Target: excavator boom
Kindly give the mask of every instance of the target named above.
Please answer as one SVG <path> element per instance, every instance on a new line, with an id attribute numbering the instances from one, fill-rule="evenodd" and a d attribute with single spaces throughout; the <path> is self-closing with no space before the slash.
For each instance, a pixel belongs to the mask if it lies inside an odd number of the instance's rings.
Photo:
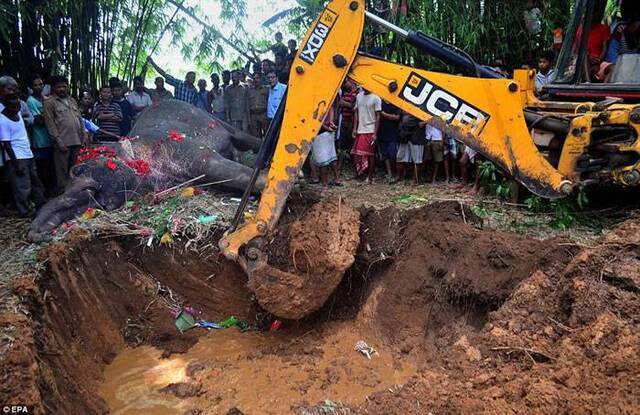
<path id="1" fill-rule="evenodd" d="M 517 83 L 504 79 L 485 79 L 499 77 L 493 70 L 476 65 L 469 56 L 425 35 L 404 31 L 366 12 L 364 0 L 332 0 L 309 29 L 292 66 L 281 129 L 264 189 L 256 214 L 239 227 L 221 239 L 220 246 L 225 256 L 239 262 L 250 275 L 252 261 L 258 257 L 259 246 L 251 247 L 249 243 L 274 228 L 322 122 L 346 77 L 350 77 L 359 85 L 420 119 L 437 126 L 480 152 L 503 168 L 534 193 L 549 198 L 558 197 L 571 192 L 571 184 L 539 154 L 528 133 L 522 108 L 522 96 Z M 358 54 L 358 50 L 364 27 L 365 15 L 406 37 L 411 44 L 450 62 L 457 66 L 473 70 L 479 78 L 455 76 L 417 69 Z M 244 246 L 246 255 L 239 255 Z"/>

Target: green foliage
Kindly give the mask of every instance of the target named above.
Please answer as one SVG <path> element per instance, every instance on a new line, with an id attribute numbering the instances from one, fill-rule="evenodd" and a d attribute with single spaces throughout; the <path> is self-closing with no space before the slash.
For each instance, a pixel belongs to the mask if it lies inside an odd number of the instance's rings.
<path id="1" fill-rule="evenodd" d="M 473 213 L 479 217 L 484 218 L 488 216 L 489 215 L 489 211 L 485 206 L 478 204 L 474 205 L 473 204 L 470 208 Z"/>
<path id="2" fill-rule="evenodd" d="M 283 20 L 287 20 L 288 29 L 299 37 L 302 37 L 311 24 L 319 15 L 323 9 L 325 4 L 325 0 L 297 0 L 297 6 L 291 8 L 280 12 L 274 15 L 262 24 L 267 28 Z"/>
<path id="3" fill-rule="evenodd" d="M 524 200 L 528 210 L 535 213 L 540 213 L 547 212 L 551 213 L 553 217 L 549 224 L 552 228 L 565 230 L 574 225 L 577 219 L 576 213 L 585 208 L 589 202 L 585 189 L 581 188 L 568 197 L 557 199 L 550 201 L 533 195 Z"/>
<path id="4" fill-rule="evenodd" d="M 496 166 L 492 162 L 479 160 L 479 171 L 481 184 L 493 194 L 494 194 L 501 199 L 506 200 L 511 197 L 511 188 L 507 179 L 502 176 Z"/>
<path id="5" fill-rule="evenodd" d="M 531 196 L 524 200 L 525 204 L 526 205 L 528 210 L 535 213 L 543 212 L 546 208 L 545 204 L 545 200 L 540 197 L 535 195 L 531 195 Z"/>
<path id="6" fill-rule="evenodd" d="M 553 228 L 562 230 L 566 230 L 574 224 L 576 217 L 574 213 L 575 209 L 574 201 L 569 198 L 562 198 L 551 202 L 551 206 L 554 217 L 549 224 Z"/>
<path id="7" fill-rule="evenodd" d="M 382 17 L 404 28 L 423 32 L 463 49 L 480 63 L 492 64 L 498 59 L 503 60 L 508 67 L 517 68 L 523 64 L 535 61 L 538 50 L 550 47 L 553 37 L 552 30 L 558 27 L 566 27 L 570 16 L 572 0 L 547 0 L 543 2 L 542 33 L 538 36 L 530 35 L 526 30 L 523 16 L 526 6 L 527 0 L 445 0 L 409 1 L 409 10 L 404 16 L 398 8 L 399 1 L 382 0 L 383 8 L 388 10 Z M 385 57 L 403 63 L 434 70 L 454 70 L 417 50 L 395 35 L 368 24 L 364 35 L 369 41 L 365 48 L 377 47 L 382 49 Z M 291 32 L 302 34 L 319 13 L 325 2 L 321 0 L 297 0 L 298 6 L 277 14 L 264 23 L 268 25 L 287 18 Z M 371 12 L 378 0 L 368 0 L 366 6 Z"/>

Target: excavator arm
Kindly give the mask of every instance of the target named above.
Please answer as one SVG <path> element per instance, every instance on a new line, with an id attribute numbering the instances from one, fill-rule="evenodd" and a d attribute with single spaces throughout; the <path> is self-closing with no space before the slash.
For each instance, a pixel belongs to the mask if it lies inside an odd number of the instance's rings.
<path id="1" fill-rule="evenodd" d="M 221 239 L 220 248 L 227 258 L 235 260 L 251 275 L 252 263 L 261 260 L 260 238 L 275 227 L 282 213 L 285 203 L 325 116 L 347 76 L 366 89 L 422 120 L 437 126 L 478 151 L 497 164 L 534 193 L 549 198 L 558 197 L 571 192 L 571 184 L 539 154 L 528 132 L 523 111 L 523 96 L 516 82 L 500 78 L 490 69 L 476 65 L 469 56 L 425 35 L 406 32 L 366 12 L 364 0 L 332 0 L 310 28 L 293 63 L 279 135 L 264 189 L 256 214 Z M 363 32 L 365 15 L 405 37 L 410 43 L 456 66 L 468 69 L 477 74 L 477 78 L 450 75 L 417 69 L 358 54 L 358 50 Z"/>

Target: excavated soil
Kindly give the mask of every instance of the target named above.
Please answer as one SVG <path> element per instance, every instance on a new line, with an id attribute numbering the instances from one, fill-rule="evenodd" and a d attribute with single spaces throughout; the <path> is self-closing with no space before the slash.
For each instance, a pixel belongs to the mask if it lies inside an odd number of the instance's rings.
<path id="1" fill-rule="evenodd" d="M 320 309 L 342 280 L 345 273 L 353 264 L 360 239 L 359 235 L 360 221 L 359 213 L 343 201 L 341 197 L 321 201 L 314 205 L 298 219 L 292 222 L 283 223 L 273 237 L 267 249 L 269 261 L 253 269 L 249 287 L 254 293 L 259 304 L 266 310 L 278 317 L 288 319 L 300 319 Z"/>
<path id="2" fill-rule="evenodd" d="M 441 203 L 403 213 L 394 209 L 360 211 L 359 243 L 352 266 L 318 312 L 299 321 L 285 321 L 280 330 L 242 333 L 234 329 L 219 331 L 192 330 L 180 335 L 165 304 L 183 302 L 198 309 L 211 321 L 233 315 L 253 321 L 265 315 L 256 307 L 241 269 L 215 255 L 204 257 L 175 248 L 147 251 L 126 240 L 85 240 L 81 237 L 48 250 L 49 270 L 36 280 L 18 280 L 13 287 L 22 300 L 24 313 L 1 316 L 0 324 L 13 327 L 14 344 L 0 363 L 0 402 L 20 402 L 36 405 L 40 413 L 75 413 L 284 414 L 567 413 L 636 413 L 640 407 L 640 218 L 628 220 L 607 233 L 593 247 L 582 247 L 563 239 L 538 240 L 482 228 L 482 221 L 459 203 Z M 311 270 L 315 255 L 293 255 L 276 234 L 270 242 L 273 265 L 290 267 L 296 258 L 296 269 Z M 283 221 L 282 235 L 291 235 L 297 222 L 308 210 L 291 209 Z M 378 351 L 370 360 L 353 349 L 360 339 Z M 340 236 L 342 225 L 326 226 L 327 233 Z M 323 217 L 320 211 L 310 211 L 313 218 Z"/>

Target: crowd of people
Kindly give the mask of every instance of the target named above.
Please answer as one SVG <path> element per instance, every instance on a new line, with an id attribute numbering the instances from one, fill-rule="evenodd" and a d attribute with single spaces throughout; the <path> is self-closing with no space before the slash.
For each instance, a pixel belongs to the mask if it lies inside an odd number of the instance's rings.
<path id="1" fill-rule="evenodd" d="M 144 80 L 140 75 L 133 78 L 133 88 L 129 91 L 126 84 L 114 77 L 95 91 L 85 90 L 80 93 L 78 101 L 69 95 L 69 82 L 64 76 L 53 76 L 45 82 L 44 76 L 36 74 L 20 86 L 13 77 L 0 76 L 0 207 L 12 206 L 20 217 L 28 217 L 43 205 L 47 199 L 62 194 L 70 178 L 69 172 L 76 160 L 81 147 L 92 142 L 115 142 L 127 136 L 141 113 L 147 108 L 163 100 L 175 99 L 190 103 L 239 129 L 260 137 L 264 135 L 269 124 L 286 92 L 287 75 L 296 52 L 296 40 L 290 40 L 287 47 L 282 42 L 282 36 L 279 32 L 271 49 L 276 61 L 267 59 L 253 66 L 253 73 L 248 68 L 212 74 L 210 78 L 212 86 L 210 90 L 205 79 L 196 80 L 196 72 L 188 72 L 182 81 L 165 72 L 151 59 L 147 60 L 160 76 L 154 79 L 155 88 L 145 89 Z M 173 93 L 165 88 L 165 82 L 175 88 Z"/>
<path id="2" fill-rule="evenodd" d="M 210 74 L 210 88 L 206 79 L 196 80 L 196 72 L 188 72 L 183 80 L 173 77 L 149 57 L 147 62 L 160 76 L 154 79 L 155 88 L 147 89 L 141 76 L 133 77 L 133 88 L 129 91 L 126 84 L 114 77 L 96 91 L 83 91 L 77 101 L 69 95 L 69 82 L 61 75 L 46 79 L 36 74 L 20 87 L 14 78 L 0 76 L 0 132 L 2 177 L 0 202 L 4 205 L 12 204 L 21 216 L 28 216 L 48 198 L 61 194 L 69 180 L 69 172 L 82 146 L 92 141 L 102 142 L 117 141 L 128 135 L 133 125 L 145 109 L 163 100 L 176 99 L 189 103 L 238 129 L 263 138 L 286 93 L 289 73 L 297 51 L 297 42 L 291 38 L 285 46 L 282 33 L 276 33 L 274 44 L 263 50 L 252 49 L 255 54 L 271 51 L 274 57 L 239 69 Z M 322 128 L 312 147 L 312 156 L 307 165 L 309 181 L 321 183 L 323 190 L 330 185 L 341 185 L 340 178 L 347 168 L 353 168 L 354 176 L 365 183 L 376 180 L 378 167 L 383 172 L 385 182 L 394 183 L 409 180 L 413 183 L 460 180 L 458 187 L 468 186 L 470 167 L 480 158 L 473 149 L 466 147 L 434 126 L 424 123 L 347 80 L 322 124 Z M 640 26 L 637 8 L 628 8 L 608 26 L 601 23 L 602 13 L 595 13 L 587 44 L 589 80 L 608 81 L 619 55 L 638 49 Z M 543 52 L 539 58 L 535 84 L 536 95 L 556 76 L 553 66 L 554 52 Z M 524 16 L 529 32 L 538 33 L 539 10 L 535 1 L 530 1 Z M 470 192 L 478 193 L 477 175 Z M 173 93 L 165 88 L 165 82 L 174 88 Z"/>
<path id="3" fill-rule="evenodd" d="M 461 189 L 469 185 L 469 166 L 475 164 L 479 156 L 473 149 L 466 147 L 434 126 L 426 123 L 394 106 L 367 90 L 359 87 L 348 79 L 344 82 L 338 97 L 323 122 L 320 133 L 313 142 L 309 173 L 310 181 L 320 183 L 324 191 L 331 185 L 341 186 L 340 177 L 348 165 L 352 165 L 355 178 L 365 183 L 371 183 L 378 179 L 378 168 L 382 169 L 385 182 L 391 184 L 402 182 L 418 184 L 425 182 L 434 183 L 441 178 L 446 183 L 452 183 L 459 178 L 456 187 Z M 478 181 L 474 181 L 471 192 L 478 193 Z"/>

